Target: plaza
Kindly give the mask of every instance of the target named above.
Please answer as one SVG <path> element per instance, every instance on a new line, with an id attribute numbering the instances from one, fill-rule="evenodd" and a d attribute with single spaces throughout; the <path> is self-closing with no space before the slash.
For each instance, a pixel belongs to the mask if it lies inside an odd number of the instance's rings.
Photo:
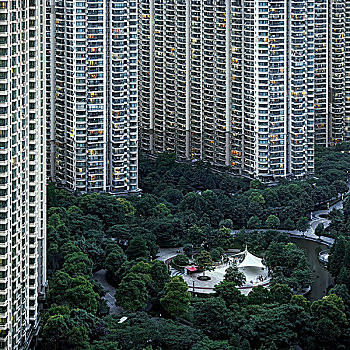
<path id="1" fill-rule="evenodd" d="M 246 279 L 246 283 L 238 288 L 243 295 L 248 295 L 252 288 L 259 286 L 268 287 L 270 283 L 270 279 L 267 267 L 262 263 L 262 259 L 255 256 L 246 249 L 244 251 L 237 254 L 228 255 L 226 261 L 221 263 L 217 263 L 213 267 L 213 271 L 205 271 L 205 275 L 211 279 L 205 281 L 203 280 L 199 280 L 198 277 L 203 275 L 203 272 L 194 272 L 197 270 L 195 266 L 196 265 L 188 266 L 182 273 L 175 269 L 171 268 L 172 275 L 181 275 L 189 287 L 189 291 L 194 293 L 207 294 L 214 293 L 214 287 L 222 281 L 223 281 L 227 268 L 236 264 L 240 272 L 244 273 Z"/>

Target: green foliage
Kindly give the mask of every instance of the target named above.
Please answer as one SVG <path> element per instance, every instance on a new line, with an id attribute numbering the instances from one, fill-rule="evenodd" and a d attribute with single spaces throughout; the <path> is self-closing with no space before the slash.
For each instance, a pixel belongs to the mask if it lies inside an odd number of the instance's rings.
<path id="1" fill-rule="evenodd" d="M 246 278 L 243 272 L 239 271 L 237 266 L 235 265 L 227 268 L 225 272 L 224 280 L 228 282 L 232 282 L 237 286 L 239 287 L 245 284 L 246 282 Z"/>
<path id="2" fill-rule="evenodd" d="M 206 269 L 212 269 L 213 261 L 211 256 L 210 253 L 205 250 L 201 250 L 197 255 L 195 258 L 195 261 L 197 265 L 201 268 Z"/>
<path id="3" fill-rule="evenodd" d="M 292 290 L 287 285 L 283 284 L 276 284 L 271 287 L 270 291 L 271 297 L 273 301 L 279 304 L 286 304 L 290 302 L 292 295 Z"/>
<path id="4" fill-rule="evenodd" d="M 50 282 L 50 287 L 48 295 L 48 299 L 52 304 L 63 305 L 67 305 L 73 308 L 78 308 L 83 309 L 96 315 L 98 306 L 99 296 L 93 289 L 93 285 L 85 277 L 81 276 L 73 278 L 63 271 L 57 271 Z"/>
<path id="5" fill-rule="evenodd" d="M 309 221 L 307 217 L 301 217 L 296 223 L 296 228 L 297 230 L 302 232 L 306 232 L 310 227 Z"/>
<path id="6" fill-rule="evenodd" d="M 111 281 L 115 284 L 116 284 L 118 280 L 117 275 L 118 275 L 118 271 L 121 267 L 127 260 L 126 256 L 123 251 L 119 246 L 116 246 L 107 256 L 104 263 L 104 266 L 110 276 Z"/>
<path id="7" fill-rule="evenodd" d="M 116 350 L 121 349 L 118 347 L 118 343 L 113 341 L 98 341 L 93 343 L 91 350 Z"/>
<path id="8" fill-rule="evenodd" d="M 216 295 L 224 300 L 228 308 L 233 309 L 239 305 L 242 305 L 246 303 L 246 298 L 236 287 L 236 283 L 234 282 L 226 281 L 224 280 L 214 287 L 214 288 Z"/>
<path id="9" fill-rule="evenodd" d="M 250 217 L 250 218 L 247 224 L 247 227 L 251 229 L 257 229 L 261 228 L 262 224 L 261 220 L 258 218 L 260 217 L 258 217 L 254 215 L 255 216 Z"/>
<path id="10" fill-rule="evenodd" d="M 315 235 L 317 235 L 319 237 L 323 235 L 324 235 L 325 231 L 323 222 L 322 224 L 321 222 L 320 225 L 319 223 L 315 229 Z"/>
<path id="11" fill-rule="evenodd" d="M 64 349 L 66 342 L 66 338 L 68 337 L 69 329 L 65 317 L 62 315 L 56 315 L 49 317 L 43 329 L 42 337 L 43 337 L 42 343 L 46 348 L 50 348 L 56 350 Z"/>
<path id="12" fill-rule="evenodd" d="M 284 221 L 284 225 L 283 225 L 286 230 L 295 230 L 295 225 L 294 221 L 290 218 L 289 217 Z"/>
<path id="13" fill-rule="evenodd" d="M 257 180 L 252 181 L 214 172 L 200 161 L 193 165 L 175 162 L 174 154 L 162 154 L 154 162 L 140 157 L 140 185 L 143 190 L 142 197 L 119 198 L 105 194 L 90 194 L 78 196 L 48 185 L 48 274 L 51 281 L 47 301 L 50 308 L 43 318 L 42 349 L 91 349 L 149 350 L 153 349 L 208 350 L 288 349 L 297 345 L 304 349 L 318 349 L 349 348 L 350 282 L 350 198 L 345 201 L 343 211 L 334 209 L 329 216 L 331 224 L 325 233 L 338 239 L 331 251 L 329 268 L 337 283 L 331 293 L 337 295 L 312 306 L 303 296 L 291 295 L 290 287 L 297 289 L 310 283 L 310 268 L 303 252 L 290 245 L 288 235 L 274 230 L 241 232 L 232 235 L 231 231 L 244 227 L 260 229 L 265 222 L 267 227 L 306 231 L 309 212 L 322 208 L 340 193 L 345 193 L 350 158 L 346 146 L 316 150 L 316 177 L 304 180 L 284 181 L 273 187 L 267 187 Z M 199 265 L 211 268 L 213 260 L 220 261 L 223 249 L 249 246 L 250 251 L 261 256 L 266 253 L 265 260 L 272 269 L 272 283 L 270 291 L 261 287 L 254 288 L 247 298 L 234 287 L 236 283 L 224 281 L 215 286 L 215 295 L 206 298 L 190 297 L 186 283 L 170 281 L 169 272 L 165 264 L 155 259 L 159 247 L 176 247 L 184 244 L 184 253 L 190 258 L 199 248 Z M 103 319 L 95 315 L 101 310 L 103 290 L 97 285 L 90 282 L 92 271 L 107 268 L 109 278 L 118 288 L 116 292 L 117 303 L 125 308 L 127 321 L 118 324 L 121 316 L 110 316 Z M 132 315 L 129 311 L 145 309 L 146 304 L 151 316 L 144 311 Z M 162 318 L 165 309 L 175 321 Z M 316 229 L 316 233 L 321 233 L 321 227 Z"/>
<path id="14" fill-rule="evenodd" d="M 218 262 L 220 261 L 224 253 L 223 249 L 221 248 L 215 248 L 210 251 L 210 254 L 213 261 Z"/>
<path id="15" fill-rule="evenodd" d="M 252 253 L 256 255 L 260 255 L 264 254 L 269 247 L 272 242 L 282 243 L 286 244 L 290 242 L 290 238 L 288 234 L 280 232 L 274 230 L 260 231 L 254 231 L 248 232 L 241 230 L 235 237 L 235 241 L 240 247 L 245 248 L 246 245 Z"/>
<path id="16" fill-rule="evenodd" d="M 150 253 L 147 246 L 146 241 L 140 236 L 135 236 L 130 242 L 126 251 L 129 260 L 135 260 L 139 258 L 142 258 L 149 259 Z"/>
<path id="17" fill-rule="evenodd" d="M 227 339 L 229 333 L 230 327 L 230 320 L 233 316 L 232 312 L 228 309 L 223 299 L 214 297 L 203 301 L 202 303 L 197 303 L 194 307 L 193 318 L 194 316 L 194 324 L 197 328 L 201 329 L 204 333 L 212 339 Z"/>
<path id="18" fill-rule="evenodd" d="M 305 253 L 295 245 L 291 243 L 286 245 L 282 243 L 276 243 L 272 242 L 269 247 L 266 253 L 266 259 L 268 267 L 272 270 L 272 282 L 275 283 L 286 284 L 295 290 L 299 290 L 308 286 L 311 282 L 311 271 Z"/>
<path id="19" fill-rule="evenodd" d="M 348 321 L 345 314 L 345 308 L 341 298 L 334 294 L 330 294 L 322 299 L 314 302 L 311 306 L 311 312 L 314 320 L 315 336 L 317 344 L 327 349 L 331 349 L 333 345 L 342 342 L 341 337 L 348 325 Z"/>
<path id="20" fill-rule="evenodd" d="M 187 313 L 189 308 L 191 296 L 190 292 L 188 292 L 188 286 L 181 276 L 176 276 L 171 278 L 170 282 L 165 285 L 165 295 L 160 300 L 161 306 L 172 316 L 179 316 Z"/>
<path id="21" fill-rule="evenodd" d="M 259 305 L 268 304 L 272 302 L 272 298 L 271 294 L 269 290 L 261 286 L 258 286 L 253 288 L 251 292 L 249 293 L 247 298 L 247 302 L 252 305 Z"/>
<path id="22" fill-rule="evenodd" d="M 178 266 L 187 266 L 189 263 L 189 258 L 185 255 L 181 254 L 177 254 L 172 260 L 172 264 L 173 263 Z"/>
<path id="23" fill-rule="evenodd" d="M 272 215 L 269 215 L 265 222 L 266 226 L 271 229 L 275 229 L 279 228 L 280 224 L 280 220 L 277 216 L 270 214 Z"/>
<path id="24" fill-rule="evenodd" d="M 115 294 L 116 302 L 116 306 L 122 306 L 125 310 L 132 311 L 142 310 L 146 307 L 146 303 L 148 298 L 148 294 L 145 281 L 138 274 L 132 273 L 128 273 L 122 280 Z"/>
<path id="25" fill-rule="evenodd" d="M 93 290 L 93 285 L 87 280 L 83 276 L 78 276 L 78 277 L 71 279 L 69 288 L 65 292 L 64 296 L 65 302 L 72 308 L 79 308 L 87 311 L 93 314 L 97 313 L 98 306 L 98 302 L 100 298 L 98 294 Z"/>
<path id="26" fill-rule="evenodd" d="M 81 252 L 76 253 L 66 254 L 64 261 L 63 268 L 62 270 L 71 276 L 75 277 L 81 275 L 90 277 L 92 274 L 92 266 L 93 266 L 92 262 L 88 257 L 87 255 Z"/>

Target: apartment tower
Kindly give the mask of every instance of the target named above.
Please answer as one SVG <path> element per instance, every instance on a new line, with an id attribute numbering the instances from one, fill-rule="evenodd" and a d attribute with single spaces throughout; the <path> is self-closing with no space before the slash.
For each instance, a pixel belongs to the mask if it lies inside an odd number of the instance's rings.
<path id="1" fill-rule="evenodd" d="M 239 174 L 252 176 L 268 181 L 286 176 L 299 177 L 314 173 L 314 150 L 315 120 L 321 126 L 326 115 L 315 107 L 316 95 L 320 105 L 328 109 L 327 85 L 329 76 L 327 69 L 327 49 L 315 55 L 315 50 L 324 44 L 315 39 L 320 36 L 328 37 L 327 26 L 327 2 L 323 0 L 271 0 L 267 1 L 239 0 L 170 0 L 166 2 L 159 0 L 139 0 L 139 110 L 140 144 L 141 148 L 152 153 L 175 151 L 179 160 L 203 160 L 219 168 L 226 167 Z M 318 80 L 322 87 L 315 91 Z M 321 25 L 316 29 L 315 20 Z"/>
<path id="2" fill-rule="evenodd" d="M 45 193 L 46 189 L 45 110 L 45 57 L 44 52 L 45 4 L 40 0 L 5 0 L 0 2 L 0 349 L 26 349 L 38 324 L 39 303 L 45 292 L 46 279 L 45 254 Z"/>
<path id="3" fill-rule="evenodd" d="M 137 124 L 137 106 L 138 102 L 137 91 L 137 7 L 136 2 L 125 0 L 51 0 L 47 12 L 47 57 L 51 57 L 47 65 L 48 80 L 47 91 L 48 139 L 50 143 L 48 150 L 49 175 L 52 180 L 72 190 L 84 192 L 105 191 L 118 194 L 138 192 L 137 149 L 138 145 Z"/>

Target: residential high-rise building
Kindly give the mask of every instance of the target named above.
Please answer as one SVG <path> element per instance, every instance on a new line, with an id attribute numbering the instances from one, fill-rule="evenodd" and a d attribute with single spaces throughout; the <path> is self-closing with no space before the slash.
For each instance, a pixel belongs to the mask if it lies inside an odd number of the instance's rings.
<path id="1" fill-rule="evenodd" d="M 48 124 L 48 138 L 50 145 L 48 149 L 49 169 L 51 179 L 71 189 L 84 192 L 103 191 L 114 193 L 130 193 L 138 191 L 138 173 L 137 162 L 138 158 L 137 111 L 138 98 L 137 91 L 137 2 L 126 0 L 51 0 L 48 7 L 47 24 L 47 56 L 50 60 L 47 65 L 48 80 L 47 89 Z"/>
<path id="2" fill-rule="evenodd" d="M 301 177 L 314 172 L 314 147 L 315 119 L 320 126 L 327 115 L 315 111 L 316 94 L 320 105 L 328 107 L 327 84 L 328 75 L 326 50 L 315 56 L 315 49 L 322 47 L 321 42 L 316 40 L 320 35 L 327 36 L 327 13 L 322 10 L 328 2 L 324 0 L 311 1 L 307 0 L 272 0 L 268 1 L 238 0 L 174 0 L 165 2 L 158 0 L 139 0 L 139 112 L 140 144 L 142 149 L 155 153 L 167 150 L 175 152 L 180 160 L 202 160 L 218 167 L 229 167 L 234 172 L 268 180 L 289 176 Z M 316 91 L 315 73 L 322 87 Z M 322 25 L 316 28 L 315 19 Z"/>
<path id="3" fill-rule="evenodd" d="M 321 0 L 315 0 L 314 27 L 314 55 L 315 59 L 314 64 L 314 70 L 315 88 L 314 92 L 315 100 L 315 143 L 324 146 L 328 146 L 329 142 L 329 129 L 330 131 L 329 115 L 329 58 L 330 60 L 328 47 L 329 37 L 329 25 L 328 2 Z"/>
<path id="4" fill-rule="evenodd" d="M 45 4 L 42 0 L 0 1 L 0 349 L 26 349 L 33 333 L 39 323 L 40 299 L 44 296 L 46 283 L 45 248 L 46 179 L 45 120 L 45 56 L 44 52 L 45 38 Z"/>

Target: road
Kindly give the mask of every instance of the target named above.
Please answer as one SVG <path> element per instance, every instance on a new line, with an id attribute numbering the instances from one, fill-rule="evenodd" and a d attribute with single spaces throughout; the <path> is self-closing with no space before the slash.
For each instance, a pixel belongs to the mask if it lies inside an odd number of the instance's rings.
<path id="1" fill-rule="evenodd" d="M 114 296 L 116 289 L 116 288 L 109 284 L 107 280 L 106 279 L 106 270 L 99 270 L 93 274 L 93 279 L 98 282 L 102 285 L 106 292 L 104 298 L 107 302 L 108 308 L 109 306 L 110 312 L 108 312 L 112 315 L 115 314 L 119 314 L 124 311 L 121 307 L 117 307 L 115 304 L 116 300 Z"/>
<path id="2" fill-rule="evenodd" d="M 329 220 L 320 216 L 325 216 L 329 214 L 333 209 L 343 209 L 343 200 L 341 200 L 329 207 L 329 209 L 312 212 L 312 219 L 313 220 L 309 221 L 310 227 L 305 233 L 297 230 L 276 230 L 276 231 L 289 233 L 291 236 L 298 237 L 304 237 L 304 238 L 317 241 L 321 243 L 324 243 L 329 246 L 334 243 L 334 239 L 329 237 L 323 236 L 319 237 L 315 234 L 315 230 L 318 224 L 322 223 L 326 229 L 330 224 L 330 220 Z M 266 231 L 266 229 L 259 229 L 249 230 L 248 228 L 247 232 L 252 231 Z M 234 235 L 241 230 L 233 230 L 230 232 Z"/>

